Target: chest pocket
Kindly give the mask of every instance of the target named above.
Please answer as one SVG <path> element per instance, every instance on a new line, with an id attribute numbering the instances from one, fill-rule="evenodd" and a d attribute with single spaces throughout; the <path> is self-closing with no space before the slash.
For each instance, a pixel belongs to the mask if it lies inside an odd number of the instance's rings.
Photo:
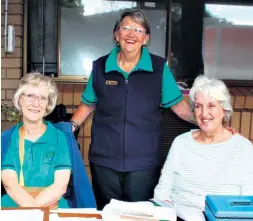
<path id="1" fill-rule="evenodd" d="M 53 164 L 55 156 L 55 150 L 51 149 L 50 149 L 46 151 L 45 152 L 42 157 L 43 157 L 42 159 L 42 163 L 49 164 Z"/>

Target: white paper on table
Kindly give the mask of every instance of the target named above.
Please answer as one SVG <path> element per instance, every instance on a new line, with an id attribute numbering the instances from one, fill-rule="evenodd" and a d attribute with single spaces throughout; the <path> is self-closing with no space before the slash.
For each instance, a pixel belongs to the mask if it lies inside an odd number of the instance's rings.
<path id="1" fill-rule="evenodd" d="M 205 221 L 205 218 L 203 212 L 196 208 L 188 207 L 190 206 L 175 205 L 177 213 L 177 216 L 186 221 Z"/>
<path id="2" fill-rule="evenodd" d="M 109 204 L 107 204 L 104 208 L 102 212 L 102 216 L 104 221 L 118 221 L 122 220 L 120 216 L 127 216 L 132 217 L 132 220 L 142 219 L 149 220 L 168 220 L 175 221 L 176 219 L 176 212 L 174 208 L 162 207 L 153 206 L 155 205 L 152 203 L 147 201 L 137 202 L 128 202 L 120 201 L 112 199 Z M 136 219 L 133 218 L 135 217 Z"/>
<path id="3" fill-rule="evenodd" d="M 33 210 L 1 210 L 0 213 L 0 220 L 7 221 L 26 221 L 30 220 L 35 221 L 43 221 L 44 216 L 44 212 L 40 210 L 35 209 Z"/>

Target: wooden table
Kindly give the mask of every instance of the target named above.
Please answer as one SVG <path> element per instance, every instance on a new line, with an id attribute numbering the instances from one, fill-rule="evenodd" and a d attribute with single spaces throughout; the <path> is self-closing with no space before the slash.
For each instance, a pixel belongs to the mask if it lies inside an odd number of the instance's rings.
<path id="1" fill-rule="evenodd" d="M 102 219 L 102 216 L 99 214 L 94 213 L 96 214 L 88 213 L 90 214 L 78 213 L 65 213 L 59 212 L 61 213 L 57 213 L 59 217 L 72 217 L 89 218 L 93 218 Z M 49 208 L 39 207 L 40 208 L 28 207 L 21 207 L 17 208 L 2 208 L 2 210 L 24 210 L 39 209 L 43 211 L 44 213 L 44 217 L 43 221 L 50 221 L 49 218 L 50 211 Z"/>

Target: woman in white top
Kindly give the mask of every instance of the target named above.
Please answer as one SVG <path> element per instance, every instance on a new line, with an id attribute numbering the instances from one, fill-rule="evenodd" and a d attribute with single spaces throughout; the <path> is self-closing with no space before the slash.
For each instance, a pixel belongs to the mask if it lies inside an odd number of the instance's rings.
<path id="1" fill-rule="evenodd" d="M 162 200 L 167 200 L 172 202 L 177 205 L 182 205 L 197 208 L 203 211 L 204 209 L 206 195 L 212 194 L 221 195 L 253 195 L 253 146 L 250 141 L 238 134 L 233 134 L 226 127 L 232 114 L 231 98 L 228 89 L 222 81 L 209 78 L 205 76 L 199 76 L 196 79 L 190 92 L 190 101 L 196 122 L 200 129 L 188 132 L 176 137 L 172 144 L 170 151 L 163 168 L 159 182 L 154 191 L 154 198 Z"/>

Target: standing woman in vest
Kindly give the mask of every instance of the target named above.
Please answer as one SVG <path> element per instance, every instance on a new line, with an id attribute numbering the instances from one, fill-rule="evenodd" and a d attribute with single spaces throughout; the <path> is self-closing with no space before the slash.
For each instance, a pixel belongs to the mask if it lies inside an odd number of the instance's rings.
<path id="1" fill-rule="evenodd" d="M 8 147 L 4 146 L 1 147 L 2 159 L 2 163 L 1 168 L 2 172 L 1 176 L 2 182 L 7 194 L 1 196 L 1 207 L 8 207 L 61 207 L 63 208 L 68 207 L 67 201 L 63 196 L 66 192 L 70 177 L 72 167 L 67 140 L 64 133 L 56 128 L 51 123 L 44 120 L 43 118 L 52 112 L 56 105 L 58 92 L 57 87 L 52 78 L 43 75 L 39 73 L 31 73 L 25 75 L 20 81 L 19 85 L 14 94 L 13 101 L 14 105 L 19 111 L 22 116 L 22 122 L 16 125 L 9 136 L 10 141 Z M 9 132 L 5 130 L 2 134 L 2 139 Z"/>
<path id="2" fill-rule="evenodd" d="M 138 201 L 147 200 L 153 196 L 153 192 L 158 181 L 163 160 L 163 152 L 161 144 L 161 134 L 160 125 L 161 121 L 160 104 L 165 108 L 170 108 L 181 118 L 187 121 L 191 121 L 192 115 L 189 105 L 183 101 L 183 96 L 179 90 L 165 59 L 149 53 L 146 47 L 150 37 L 150 27 L 144 14 L 139 10 L 130 10 L 123 13 L 114 32 L 117 45 L 108 55 L 101 57 L 93 62 L 93 68 L 86 88 L 82 95 L 80 104 L 72 118 L 73 130 L 82 124 L 89 115 L 94 112 L 92 128 L 92 138 L 89 151 L 93 188 L 97 202 L 97 207 L 101 210 L 112 198 L 127 201 Z"/>

